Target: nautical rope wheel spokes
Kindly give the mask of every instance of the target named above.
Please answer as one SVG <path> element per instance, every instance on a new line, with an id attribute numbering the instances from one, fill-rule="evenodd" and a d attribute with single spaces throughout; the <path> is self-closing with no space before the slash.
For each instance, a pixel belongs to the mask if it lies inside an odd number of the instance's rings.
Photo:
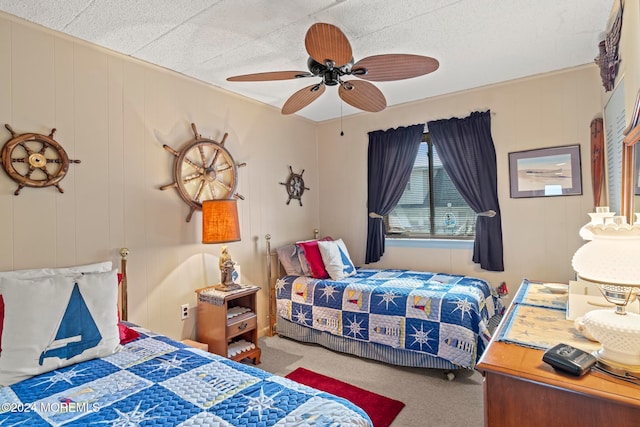
<path id="1" fill-rule="evenodd" d="M 280 184 L 285 186 L 288 195 L 288 199 L 286 203 L 288 206 L 292 199 L 298 200 L 300 206 L 302 206 L 302 196 L 305 190 L 309 190 L 309 188 L 305 186 L 304 179 L 303 180 L 304 169 L 299 173 L 294 172 L 291 166 L 289 166 L 289 176 L 286 182 L 281 182 Z"/>
<path id="2" fill-rule="evenodd" d="M 5 128 L 11 133 L 12 138 L 5 143 L 0 154 L 3 168 L 11 179 L 18 183 L 18 187 L 13 194 L 18 195 L 24 186 L 37 188 L 42 187 L 55 186 L 60 193 L 64 192 L 59 183 L 66 176 L 70 163 L 80 163 L 80 160 L 70 160 L 66 152 L 60 144 L 53 139 L 56 128 L 52 129 L 49 135 L 33 133 L 16 134 L 9 124 L 5 124 Z"/>
<path id="3" fill-rule="evenodd" d="M 190 208 L 186 221 L 190 222 L 194 210 L 202 210 L 202 204 L 204 200 L 235 198 L 244 199 L 244 197 L 236 192 L 238 177 L 237 168 L 246 166 L 246 162 L 236 164 L 230 153 L 224 146 L 228 133 L 224 134 L 221 142 L 201 137 L 196 128 L 195 124 L 191 124 L 194 132 L 194 139 L 187 142 L 178 152 L 165 144 L 163 148 L 175 156 L 173 172 L 174 182 L 159 188 L 163 190 L 175 187 L 180 196 Z"/>

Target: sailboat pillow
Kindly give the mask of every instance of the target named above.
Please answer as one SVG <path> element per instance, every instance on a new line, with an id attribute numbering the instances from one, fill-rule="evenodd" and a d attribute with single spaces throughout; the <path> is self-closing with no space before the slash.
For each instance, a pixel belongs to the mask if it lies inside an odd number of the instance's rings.
<path id="1" fill-rule="evenodd" d="M 326 270 L 333 280 L 339 280 L 356 274 L 356 270 L 354 265 L 350 258 L 347 247 L 341 238 L 333 241 L 322 241 L 318 242 L 318 247 Z"/>
<path id="2" fill-rule="evenodd" d="M 19 279 L 25 279 L 49 276 L 62 274 L 63 275 L 82 273 L 105 272 L 112 270 L 112 261 L 105 261 L 102 262 L 69 267 L 53 268 L 29 269 L 19 270 L 0 272 L 0 277 L 14 278 Z"/>
<path id="3" fill-rule="evenodd" d="M 28 269 L 0 272 L 0 278 L 25 279 L 58 275 L 71 275 L 80 273 L 84 274 L 88 273 L 103 272 L 108 272 L 112 270 L 112 261 L 105 261 L 96 263 L 68 267 L 54 268 Z M 140 334 L 120 321 L 118 325 L 120 333 L 120 343 L 124 344 L 138 337 Z M 2 334 L 2 318 L 3 316 L 2 307 L 0 307 L 0 337 Z M 120 284 L 122 275 L 118 273 L 118 287 Z M 116 309 L 119 315 L 119 308 L 116 304 Z"/>
<path id="4" fill-rule="evenodd" d="M 120 349 L 117 311 L 113 309 L 117 303 L 117 269 L 107 272 L 88 273 L 73 275 L 60 275 L 22 279 L 0 277 L 0 311 L 4 311 L 0 341 L 0 386 L 7 386 L 35 375 L 86 360 L 111 355 Z"/>

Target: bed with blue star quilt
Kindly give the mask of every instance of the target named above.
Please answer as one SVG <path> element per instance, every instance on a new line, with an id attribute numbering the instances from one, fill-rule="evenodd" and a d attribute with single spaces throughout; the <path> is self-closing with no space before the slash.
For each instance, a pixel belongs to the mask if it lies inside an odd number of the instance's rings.
<path id="1" fill-rule="evenodd" d="M 393 269 L 384 270 L 359 268 L 354 275 L 337 280 L 288 275 L 278 279 L 275 286 L 278 334 L 305 341 L 319 343 L 333 349 L 400 365 L 472 370 L 491 338 L 488 327 L 489 319 L 503 311 L 504 305 L 494 288 L 484 280 L 467 276 Z"/>
<path id="2" fill-rule="evenodd" d="M 194 348 L 134 326 L 141 336 L 109 356 L 76 363 L 28 378 L 12 385 L 0 388 L 0 425 L 48 426 L 100 425 L 113 426 L 141 426 L 145 425 L 186 426 L 372 426 L 371 421 L 363 410 L 346 400 L 264 371 L 256 367 L 243 364 Z"/>

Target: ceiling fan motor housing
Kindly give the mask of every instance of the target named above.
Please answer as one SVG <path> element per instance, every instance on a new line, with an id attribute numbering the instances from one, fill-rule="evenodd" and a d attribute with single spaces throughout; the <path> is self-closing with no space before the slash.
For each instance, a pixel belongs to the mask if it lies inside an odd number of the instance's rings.
<path id="1" fill-rule="evenodd" d="M 315 60 L 311 57 L 309 57 L 307 63 L 308 68 L 311 73 L 322 78 L 325 85 L 330 86 L 334 86 L 340 84 L 340 77 L 347 75 L 351 75 L 351 69 L 354 62 L 353 58 L 346 64 L 336 68 L 331 60 L 327 60 L 326 64 L 323 64 Z"/>

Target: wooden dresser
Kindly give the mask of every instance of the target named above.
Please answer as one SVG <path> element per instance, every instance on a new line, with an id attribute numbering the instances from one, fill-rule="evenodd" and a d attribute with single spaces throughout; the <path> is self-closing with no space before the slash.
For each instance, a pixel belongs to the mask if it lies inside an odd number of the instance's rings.
<path id="1" fill-rule="evenodd" d="M 212 290 L 207 288 L 197 290 L 198 296 L 197 325 L 197 341 L 208 345 L 208 351 L 237 361 L 247 358 L 253 360 L 254 364 L 260 364 L 261 351 L 258 345 L 257 314 L 257 305 L 256 298 L 259 287 L 246 287 L 242 289 L 226 293 Z M 243 350 L 235 350 L 237 342 L 241 342 L 245 345 Z"/>
<path id="2" fill-rule="evenodd" d="M 530 348 L 511 343 L 498 342 L 499 331 L 506 326 L 515 310 L 512 303 L 477 367 L 484 377 L 485 426 L 490 427 L 502 426 L 508 427 L 545 426 L 561 427 L 588 426 L 640 426 L 640 386 L 609 377 L 605 374 L 594 370 L 582 377 L 575 377 L 557 372 L 542 360 L 544 351 Z"/>

